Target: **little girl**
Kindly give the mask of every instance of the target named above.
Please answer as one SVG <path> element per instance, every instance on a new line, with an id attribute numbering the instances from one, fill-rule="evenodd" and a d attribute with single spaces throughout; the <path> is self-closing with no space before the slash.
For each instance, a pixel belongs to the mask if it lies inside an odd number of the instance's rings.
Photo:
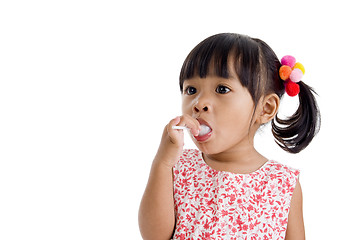
<path id="1" fill-rule="evenodd" d="M 302 208 L 302 194 L 299 180 L 299 171 L 262 156 L 254 147 L 254 136 L 260 126 L 271 121 L 273 134 L 278 145 L 283 149 L 291 153 L 298 153 L 308 145 L 318 131 L 320 120 L 318 108 L 311 88 L 300 80 L 305 72 L 303 66 L 290 56 L 283 57 L 280 62 L 270 47 L 261 40 L 238 34 L 225 33 L 212 36 L 199 43 L 188 55 L 182 67 L 179 81 L 182 98 L 182 115 L 171 120 L 164 130 L 159 149 L 153 162 L 147 186 L 139 209 L 139 226 L 144 239 L 168 240 L 173 239 L 245 239 L 249 240 L 282 239 L 305 239 Z M 277 114 L 282 96 L 285 92 L 291 96 L 299 95 L 299 108 L 290 118 L 280 119 Z M 182 127 L 188 129 L 194 142 L 199 150 L 183 150 L 184 138 Z"/>

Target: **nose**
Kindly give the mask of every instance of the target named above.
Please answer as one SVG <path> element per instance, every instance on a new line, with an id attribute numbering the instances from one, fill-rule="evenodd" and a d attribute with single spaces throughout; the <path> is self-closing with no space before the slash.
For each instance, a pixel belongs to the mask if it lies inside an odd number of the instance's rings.
<path id="1" fill-rule="evenodd" d="M 210 109 L 210 104 L 203 101 L 197 101 L 195 105 L 193 106 L 193 110 L 195 113 L 204 112 L 208 112 Z"/>

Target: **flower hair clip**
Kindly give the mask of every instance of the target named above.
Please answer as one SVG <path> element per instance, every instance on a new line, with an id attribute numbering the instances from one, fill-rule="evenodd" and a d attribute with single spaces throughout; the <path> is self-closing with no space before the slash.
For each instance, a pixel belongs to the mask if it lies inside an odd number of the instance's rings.
<path id="1" fill-rule="evenodd" d="M 287 94 L 292 97 L 297 95 L 300 91 L 300 87 L 299 87 L 298 83 L 302 78 L 305 72 L 305 68 L 304 67 L 301 63 L 295 61 L 297 60 L 292 56 L 288 55 L 287 55 L 281 59 L 281 63 L 282 65 L 279 70 L 279 75 L 281 79 L 285 81 L 285 89 Z"/>

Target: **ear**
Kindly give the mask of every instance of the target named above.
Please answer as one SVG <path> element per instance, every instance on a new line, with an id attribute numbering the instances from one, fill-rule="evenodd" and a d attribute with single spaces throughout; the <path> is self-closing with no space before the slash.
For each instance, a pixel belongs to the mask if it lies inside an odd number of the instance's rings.
<path id="1" fill-rule="evenodd" d="M 280 102 L 280 99 L 276 94 L 272 93 L 274 94 L 270 94 L 264 97 L 262 102 L 260 115 L 259 116 L 260 124 L 264 124 L 270 121 L 274 118 L 278 111 Z"/>

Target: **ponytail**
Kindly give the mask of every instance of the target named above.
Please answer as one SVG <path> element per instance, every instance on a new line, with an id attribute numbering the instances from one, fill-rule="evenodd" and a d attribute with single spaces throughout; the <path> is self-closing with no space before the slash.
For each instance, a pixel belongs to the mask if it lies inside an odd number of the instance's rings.
<path id="1" fill-rule="evenodd" d="M 299 105 L 297 111 L 290 117 L 284 120 L 279 118 L 277 115 L 272 121 L 272 132 L 275 138 L 276 143 L 284 150 L 291 153 L 298 153 L 308 146 L 314 137 L 318 132 L 320 127 L 321 119 L 319 110 L 314 94 L 317 94 L 313 89 L 306 84 L 301 81 L 298 83 L 300 87 L 300 91 L 298 95 L 299 99 Z"/>

